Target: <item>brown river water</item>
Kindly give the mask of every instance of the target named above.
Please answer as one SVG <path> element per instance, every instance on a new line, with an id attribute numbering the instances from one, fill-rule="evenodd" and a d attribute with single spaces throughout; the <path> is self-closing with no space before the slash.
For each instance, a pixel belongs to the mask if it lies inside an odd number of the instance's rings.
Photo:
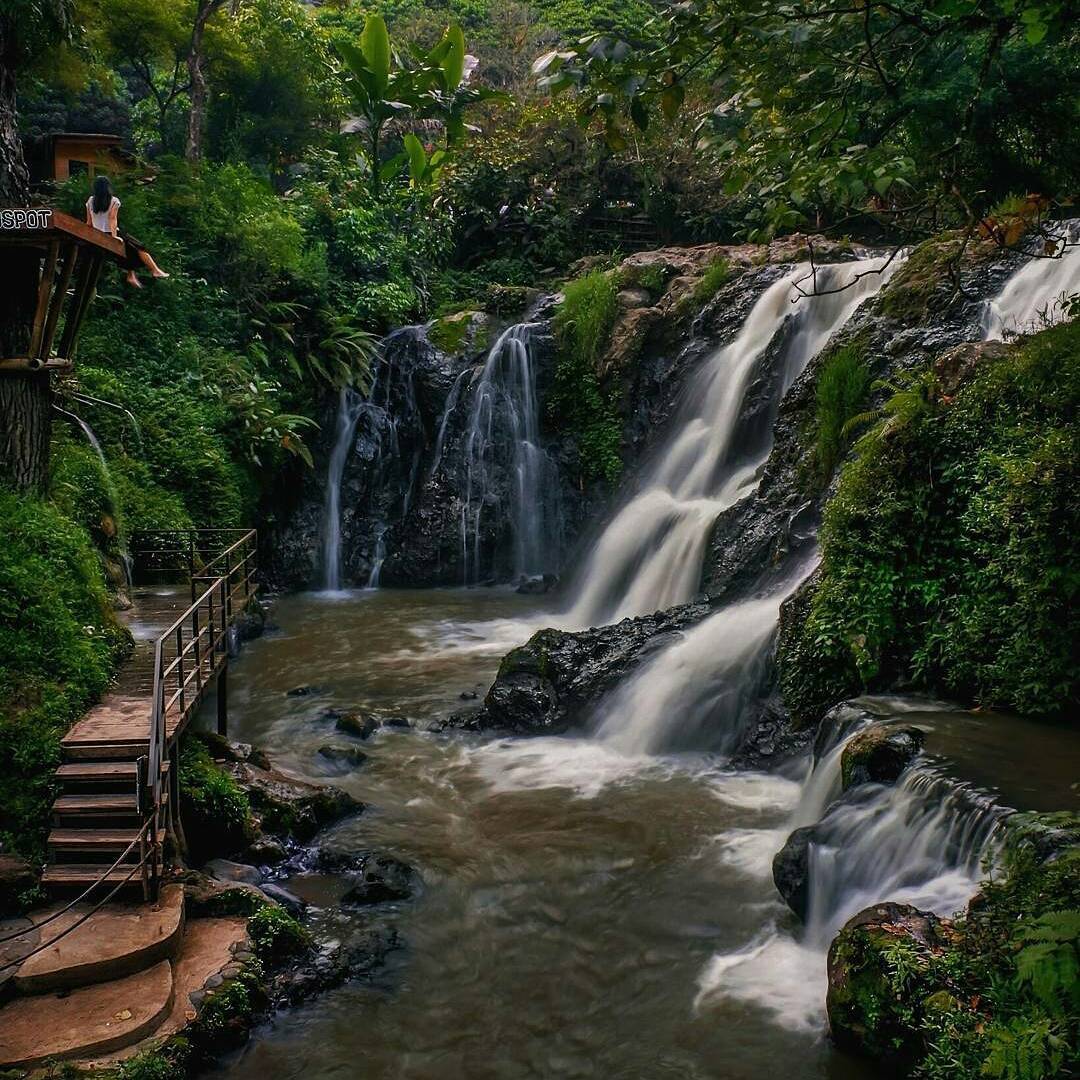
<path id="1" fill-rule="evenodd" d="M 350 742 L 320 715 L 329 707 L 352 707 L 408 716 L 416 729 L 384 729 L 361 745 L 369 758 L 358 770 L 333 779 L 372 808 L 337 827 L 323 841 L 346 850 L 382 849 L 415 865 L 425 882 L 420 897 L 388 911 L 314 912 L 326 929 L 390 917 L 405 941 L 376 985 L 349 985 L 277 1016 L 223 1069 L 236 1080 L 357 1077 L 384 1080 L 510 1080 L 537 1078 L 740 1080 L 769 1076 L 865 1080 L 874 1072 L 830 1048 L 824 1029 L 824 953 L 798 944 L 793 921 L 770 883 L 770 860 L 788 832 L 801 790 L 797 779 L 724 770 L 722 760 L 705 755 L 629 757 L 587 737 L 511 741 L 424 733 L 423 725 L 463 705 L 460 694 L 486 689 L 504 652 L 545 621 L 537 600 L 495 589 L 300 594 L 279 599 L 272 616 L 278 630 L 246 646 L 230 675 L 230 737 L 262 746 L 288 773 L 326 783 L 317 747 Z M 324 879 L 292 879 L 290 887 L 327 908 L 335 887 Z M 298 684 L 320 687 L 318 696 L 286 697 Z"/>

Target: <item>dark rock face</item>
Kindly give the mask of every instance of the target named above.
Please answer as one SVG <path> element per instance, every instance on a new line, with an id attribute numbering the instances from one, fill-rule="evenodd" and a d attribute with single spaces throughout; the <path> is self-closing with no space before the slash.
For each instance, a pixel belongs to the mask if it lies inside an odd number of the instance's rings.
<path id="1" fill-rule="evenodd" d="M 809 896 L 809 851 L 814 835 L 814 825 L 793 830 L 784 846 L 774 857 L 772 865 L 773 879 L 777 889 L 791 910 L 804 922 L 807 916 Z"/>
<path id="2" fill-rule="evenodd" d="M 833 1039 L 841 1049 L 873 1058 L 902 1072 L 921 1056 L 921 1038 L 901 1013 L 903 1004 L 892 990 L 886 949 L 903 941 L 924 955 L 947 944 L 947 927 L 937 917 L 905 904 L 883 903 L 865 909 L 847 922 L 829 948 L 827 1010 Z"/>
<path id="3" fill-rule="evenodd" d="M 841 758 L 842 783 L 845 791 L 854 786 L 867 783 L 893 784 L 921 751 L 925 736 L 919 728 L 878 724 L 856 734 L 847 744 Z"/>
<path id="4" fill-rule="evenodd" d="M 7 854 L 0 854 L 0 916 L 19 910 L 21 896 L 31 890 L 37 882 L 37 877 L 29 863 L 18 856 Z"/>
<path id="5" fill-rule="evenodd" d="M 710 610 L 707 604 L 692 604 L 653 615 L 624 620 L 618 624 L 575 633 L 544 629 L 504 658 L 497 677 L 479 710 L 463 712 L 452 718 L 449 725 L 472 730 L 496 729 L 517 734 L 556 734 L 582 722 L 592 704 L 624 678 L 644 659 L 673 639 L 678 632 L 700 620 Z"/>

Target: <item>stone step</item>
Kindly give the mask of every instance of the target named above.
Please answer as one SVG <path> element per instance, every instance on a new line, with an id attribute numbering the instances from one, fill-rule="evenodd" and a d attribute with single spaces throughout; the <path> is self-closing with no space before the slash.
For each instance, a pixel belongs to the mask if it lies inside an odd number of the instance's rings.
<path id="1" fill-rule="evenodd" d="M 117 980 L 51 994 L 16 998 L 0 1009 L 0 1068 L 30 1068 L 51 1059 L 64 1060 L 101 1056 L 134 1044 L 156 1030 L 170 1013 L 173 1001 L 173 975 L 170 961 L 162 960 L 154 966 Z"/>
<path id="2" fill-rule="evenodd" d="M 16 991 L 25 996 L 107 982 L 130 975 L 176 956 L 184 930 L 184 896 L 182 887 L 176 884 L 163 886 L 156 904 L 108 904 L 61 937 L 63 932 L 78 922 L 86 912 L 77 908 L 42 926 L 39 933 L 43 942 L 56 939 L 54 944 L 30 957 L 16 970 L 13 981 Z"/>

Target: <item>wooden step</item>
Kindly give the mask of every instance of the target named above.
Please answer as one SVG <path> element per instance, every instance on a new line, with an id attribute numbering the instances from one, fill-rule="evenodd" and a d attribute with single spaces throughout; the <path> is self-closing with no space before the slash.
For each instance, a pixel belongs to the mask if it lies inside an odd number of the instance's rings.
<path id="1" fill-rule="evenodd" d="M 113 886 L 122 883 L 142 887 L 142 871 L 131 872 L 132 864 L 127 863 L 103 875 L 103 871 L 108 864 L 96 863 L 63 863 L 47 865 L 42 873 L 41 884 L 46 887 L 57 889 L 77 888 L 84 889 L 98 881 L 104 885 Z"/>
<path id="2" fill-rule="evenodd" d="M 134 793 L 122 794 L 68 794 L 59 796 L 53 803 L 53 813 L 65 815 L 118 815 L 137 814 L 139 810 Z"/>
<path id="3" fill-rule="evenodd" d="M 63 781 L 98 782 L 135 781 L 138 775 L 138 761 L 87 761 L 60 765 L 56 771 L 56 776 Z"/>
<path id="4" fill-rule="evenodd" d="M 145 740 L 123 743 L 87 743 L 83 742 L 71 743 L 62 743 L 62 750 L 65 761 L 69 762 L 90 760 L 95 761 L 115 760 L 120 761 L 128 760 L 133 761 L 148 755 L 148 745 Z"/>
<path id="5" fill-rule="evenodd" d="M 70 851 L 120 851 L 136 840 L 139 834 L 138 828 L 77 828 L 64 827 L 52 829 L 48 837 L 48 845 L 51 849 Z"/>

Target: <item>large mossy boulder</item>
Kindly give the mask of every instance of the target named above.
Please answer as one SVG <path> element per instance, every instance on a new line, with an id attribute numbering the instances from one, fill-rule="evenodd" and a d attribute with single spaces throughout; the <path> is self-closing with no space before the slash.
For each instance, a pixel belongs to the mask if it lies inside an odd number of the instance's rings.
<path id="1" fill-rule="evenodd" d="M 916 1011 L 947 1007 L 938 995 L 929 995 L 926 1001 L 912 1002 L 908 988 L 912 972 L 928 967 L 931 956 L 941 951 L 948 942 L 948 926 L 935 916 L 908 905 L 888 902 L 871 906 L 851 918 L 833 941 L 828 954 L 827 1012 L 833 1038 L 839 1048 L 871 1058 L 903 1073 L 922 1057 L 924 1046 Z"/>
<path id="2" fill-rule="evenodd" d="M 363 804 L 341 789 L 331 785 L 316 785 L 295 779 L 273 769 L 261 769 L 250 764 L 236 766 L 235 776 L 247 795 L 253 810 L 260 820 L 261 830 L 275 836 L 291 838 L 302 843 L 309 841 L 320 829 L 350 814 L 363 811 Z"/>
<path id="3" fill-rule="evenodd" d="M 883 724 L 876 724 L 858 733 L 846 744 L 841 759 L 842 786 L 844 790 L 863 783 L 893 784 L 918 755 L 924 743 L 924 734 L 919 728 Z"/>

